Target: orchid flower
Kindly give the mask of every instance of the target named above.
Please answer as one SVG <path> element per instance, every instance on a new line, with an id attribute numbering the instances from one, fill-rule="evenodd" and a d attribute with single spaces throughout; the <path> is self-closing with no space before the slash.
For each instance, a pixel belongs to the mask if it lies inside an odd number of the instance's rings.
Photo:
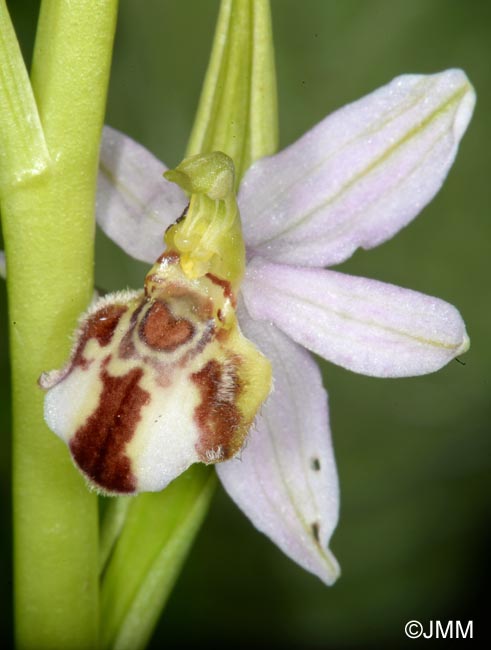
<path id="1" fill-rule="evenodd" d="M 145 279 L 145 293 L 125 291 L 101 298 L 81 320 L 70 361 L 62 370 L 45 373 L 40 382 L 47 391 L 44 414 L 51 429 L 67 442 L 76 461 L 92 483 L 110 493 L 160 490 L 194 462 L 215 463 L 223 486 L 256 527 L 270 537 L 289 557 L 330 585 L 340 572 L 328 545 L 338 519 L 339 490 L 329 426 L 327 397 L 319 370 L 309 351 L 352 371 L 378 377 L 403 377 L 434 372 L 468 349 L 469 340 L 459 311 L 443 300 L 374 280 L 354 277 L 324 268 L 344 262 L 360 247 L 368 250 L 387 240 L 416 217 L 441 187 L 471 116 L 475 100 L 473 90 L 462 70 L 450 70 L 430 76 L 405 75 L 329 116 L 287 149 L 254 163 L 245 174 L 235 202 L 232 172 L 224 154 L 208 154 L 188 159 L 171 172 L 149 152 L 128 137 L 106 126 L 103 136 L 97 203 L 97 220 L 103 231 L 132 257 L 155 264 Z M 162 254 L 163 232 L 168 250 Z M 270 361 L 274 386 L 270 393 Z M 240 232 L 240 211 L 245 249 Z"/>

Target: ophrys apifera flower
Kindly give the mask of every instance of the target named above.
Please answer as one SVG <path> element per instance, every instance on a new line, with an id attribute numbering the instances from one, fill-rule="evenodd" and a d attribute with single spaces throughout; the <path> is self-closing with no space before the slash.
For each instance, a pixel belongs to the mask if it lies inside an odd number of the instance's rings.
<path id="1" fill-rule="evenodd" d="M 410 222 L 435 195 L 447 174 L 472 113 L 475 94 L 462 71 L 452 70 L 430 76 L 406 75 L 326 118 L 298 141 L 277 155 L 257 161 L 245 174 L 235 203 L 228 160 L 219 153 L 188 159 L 166 177 L 188 192 L 161 178 L 165 166 L 128 137 L 107 128 L 103 138 L 97 214 L 100 227 L 130 255 L 155 264 L 146 279 L 144 292 L 122 292 L 103 298 L 82 318 L 68 366 L 44 376 L 47 424 L 70 446 L 74 459 L 92 483 L 111 493 L 160 490 L 193 462 L 215 463 L 223 486 L 252 521 L 298 563 L 331 584 L 339 569 L 327 546 L 338 519 L 338 485 L 329 429 L 327 399 L 318 368 L 307 350 L 353 371 L 380 377 L 400 377 L 433 372 L 467 350 L 468 338 L 459 311 L 442 300 L 373 280 L 353 277 L 323 268 L 347 260 L 359 246 L 368 249 L 384 242 Z M 167 249 L 162 255 L 161 240 L 165 230 Z M 270 393 L 270 362 L 274 386 Z"/>

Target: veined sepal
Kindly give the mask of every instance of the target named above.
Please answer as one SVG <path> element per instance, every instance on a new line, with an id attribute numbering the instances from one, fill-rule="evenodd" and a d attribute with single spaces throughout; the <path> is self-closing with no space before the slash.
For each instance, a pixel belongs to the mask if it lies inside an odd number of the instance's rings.
<path id="1" fill-rule="evenodd" d="M 230 459 L 240 450 L 258 409 L 269 393 L 271 382 L 270 363 L 240 331 L 235 313 L 235 297 L 230 283 L 209 273 L 199 278 L 189 278 L 183 270 L 179 254 L 169 250 L 159 258 L 147 275 L 144 290 L 118 292 L 99 299 L 81 319 L 69 362 L 63 369 L 42 374 L 39 385 L 46 390 L 45 417 L 49 427 L 68 444 L 74 461 L 93 487 L 107 494 L 129 494 L 141 491 L 159 491 L 194 462 L 214 463 Z"/>

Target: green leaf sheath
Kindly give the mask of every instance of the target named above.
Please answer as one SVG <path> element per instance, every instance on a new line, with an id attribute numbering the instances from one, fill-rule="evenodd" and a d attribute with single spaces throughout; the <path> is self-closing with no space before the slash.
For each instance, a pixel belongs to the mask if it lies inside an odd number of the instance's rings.
<path id="1" fill-rule="evenodd" d="M 99 567 L 101 576 L 105 569 L 111 554 L 125 524 L 129 508 L 134 499 L 133 497 L 101 497 L 99 501 L 100 517 Z"/>
<path id="2" fill-rule="evenodd" d="M 114 533 L 120 522 L 121 509 L 108 510 L 107 525 L 103 524 L 104 554 L 108 553 L 108 544 L 115 543 L 103 577 L 101 603 L 101 633 L 104 649 L 132 650 L 144 647 L 172 588 L 210 503 L 217 477 L 212 467 L 193 466 L 160 494 L 140 495 L 132 500 L 121 535 L 116 541 Z M 249 165 L 255 160 L 276 151 L 278 135 L 276 84 L 269 3 L 265 0 L 222 0 L 211 56 L 189 145 L 187 155 L 222 150 L 234 159 L 237 183 Z"/>
<path id="3" fill-rule="evenodd" d="M 222 151 L 230 156 L 235 164 L 237 185 L 248 167 L 257 159 L 275 152 L 278 145 L 278 113 L 274 53 L 269 3 L 265 0 L 222 0 L 211 56 L 202 91 L 195 121 L 188 146 L 187 155 L 210 152 L 216 150 Z"/>
<path id="4" fill-rule="evenodd" d="M 0 197 L 29 179 L 45 172 L 50 163 L 50 159 L 36 104 L 29 79 L 5 2 L 5 0 L 0 0 L 0 122 L 1 127 L 0 132 Z"/>
<path id="5" fill-rule="evenodd" d="M 195 465 L 168 486 L 163 492 L 142 494 L 131 500 L 124 529 L 115 548 L 104 577 L 101 595 L 102 649 L 137 650 L 145 647 L 160 613 L 172 589 L 195 536 L 206 514 L 216 483 L 215 473 L 205 466 Z"/>
<path id="6" fill-rule="evenodd" d="M 36 382 L 41 372 L 62 366 L 70 350 L 70 337 L 79 314 L 86 308 L 92 294 L 93 272 L 94 200 L 100 134 L 103 120 L 117 9 L 116 0 L 43 0 L 34 54 L 31 88 L 3 0 L 0 4 L 1 87 L 0 134 L 7 146 L 2 152 L 0 172 L 0 199 L 7 260 L 10 331 L 13 381 L 13 419 L 14 569 L 17 648 L 25 649 L 86 649 L 98 647 L 98 548 L 97 497 L 88 490 L 70 461 L 65 445 L 48 430 L 43 421 L 43 394 Z"/>

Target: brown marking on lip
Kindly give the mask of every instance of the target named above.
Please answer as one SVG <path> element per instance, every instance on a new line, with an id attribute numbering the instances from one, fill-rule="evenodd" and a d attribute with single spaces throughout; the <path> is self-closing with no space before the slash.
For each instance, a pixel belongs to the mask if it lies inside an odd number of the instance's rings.
<path id="1" fill-rule="evenodd" d="M 216 335 L 216 331 L 214 322 L 210 320 L 206 325 L 201 336 L 198 340 L 197 343 L 187 350 L 185 354 L 179 359 L 178 366 L 182 368 L 186 367 L 192 359 L 194 359 L 197 355 L 201 354 L 207 345 L 213 340 Z"/>
<path id="2" fill-rule="evenodd" d="M 145 279 L 144 286 L 144 292 L 147 299 L 155 289 L 155 285 L 161 284 L 165 281 L 161 274 L 157 273 L 148 273 Z"/>
<path id="3" fill-rule="evenodd" d="M 197 293 L 196 292 L 193 296 L 192 312 L 196 314 L 197 317 L 203 321 L 209 320 L 213 317 L 214 307 L 212 299 L 207 296 L 203 296 Z"/>
<path id="4" fill-rule="evenodd" d="M 144 283 L 144 290 L 147 297 L 156 292 L 162 292 L 166 295 L 173 295 L 170 289 L 173 285 L 182 286 L 175 283 L 171 283 L 166 275 L 166 269 L 159 268 L 154 272 L 151 271 L 146 275 Z M 188 292 L 187 288 L 181 289 L 181 294 Z"/>
<path id="5" fill-rule="evenodd" d="M 127 311 L 127 306 L 115 304 L 108 304 L 93 314 L 86 320 L 81 329 L 79 342 L 73 357 L 72 366 L 79 366 L 83 369 L 88 368 L 88 361 L 84 358 L 83 353 L 88 341 L 93 338 L 97 340 L 101 347 L 107 346 L 110 342 L 121 317 Z"/>
<path id="6" fill-rule="evenodd" d="M 152 293 L 155 293 L 154 298 L 163 300 L 174 299 L 179 299 L 188 303 L 190 311 L 202 320 L 207 320 L 213 316 L 213 301 L 209 296 L 203 295 L 201 293 L 190 288 L 189 283 L 185 283 L 176 281 L 165 281 L 165 286 L 156 290 L 152 288 Z M 149 279 L 153 280 L 153 276 Z"/>
<path id="7" fill-rule="evenodd" d="M 118 352 L 120 357 L 123 359 L 133 358 L 137 356 L 135 345 L 133 339 L 133 335 L 138 319 L 143 308 L 148 304 L 146 299 L 142 298 L 141 302 L 136 306 L 131 315 L 127 330 L 121 340 Z"/>
<path id="8" fill-rule="evenodd" d="M 165 303 L 160 301 L 155 301 L 148 310 L 143 319 L 140 325 L 139 332 L 140 338 L 151 348 L 159 351 L 170 352 L 175 350 L 182 345 L 188 342 L 193 336 L 195 331 L 191 322 L 183 318 L 176 318 Z"/>
<path id="9" fill-rule="evenodd" d="M 231 333 L 231 330 L 225 328 L 221 328 L 217 330 L 216 339 L 223 345 L 225 345 L 230 337 Z"/>
<path id="10" fill-rule="evenodd" d="M 111 376 L 105 369 L 111 357 L 107 357 L 102 367 L 100 376 L 103 386 L 98 406 L 83 426 L 79 428 L 70 444 L 70 448 L 75 461 L 82 471 L 97 485 L 111 493 L 130 493 L 136 490 L 136 479 L 132 472 L 130 460 L 125 453 L 126 446 L 134 435 L 141 416 L 141 410 L 150 400 L 150 394 L 139 386 L 144 371 L 140 368 L 134 368 L 122 376 Z"/>
<path id="11" fill-rule="evenodd" d="M 193 296 L 193 292 L 191 292 L 188 285 L 181 282 L 173 281 L 169 281 L 165 278 L 165 287 L 162 291 L 162 294 L 166 296 L 164 297 L 181 298 L 189 296 Z"/>
<path id="12" fill-rule="evenodd" d="M 213 340 L 216 335 L 216 328 L 214 323 L 211 319 L 207 324 L 202 335 L 195 348 L 195 355 L 201 353 L 208 344 Z"/>
<path id="13" fill-rule="evenodd" d="M 220 450 L 220 456 L 212 460 L 221 461 L 230 458 L 239 450 L 245 434 L 241 414 L 236 405 L 238 395 L 241 389 L 240 383 L 236 370 L 233 365 L 226 366 L 215 360 L 210 360 L 201 370 L 191 375 L 192 381 L 197 385 L 201 395 L 201 401 L 195 410 L 195 418 L 201 433 L 200 438 L 196 446 L 200 459 L 204 462 L 210 462 L 209 453 L 213 454 Z"/>
<path id="14" fill-rule="evenodd" d="M 169 264 L 174 264 L 180 261 L 180 254 L 176 251 L 170 250 L 166 250 L 157 258 L 156 263 L 161 263 L 165 261 Z"/>
<path id="15" fill-rule="evenodd" d="M 208 278 L 215 284 L 223 288 L 224 297 L 230 300 L 233 307 L 236 308 L 236 299 L 231 287 L 231 283 L 228 281 L 220 278 L 211 273 L 207 273 L 206 276 Z"/>

